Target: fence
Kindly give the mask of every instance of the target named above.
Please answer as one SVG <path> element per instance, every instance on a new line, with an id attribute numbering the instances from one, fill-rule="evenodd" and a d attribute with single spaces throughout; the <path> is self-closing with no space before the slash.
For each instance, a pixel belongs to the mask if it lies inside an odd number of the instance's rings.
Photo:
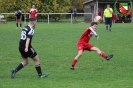
<path id="1" fill-rule="evenodd" d="M 68 20 L 71 24 L 72 22 L 72 15 L 74 14 L 70 13 L 38 13 L 38 15 L 47 15 L 47 23 L 50 24 L 50 16 L 53 15 L 70 15 L 70 18 Z M 93 13 L 77 13 L 77 18 L 81 16 L 82 14 L 82 22 L 84 22 L 85 17 L 84 19 L 85 15 L 91 18 L 90 19 L 90 21 L 93 21 L 94 15 L 93 17 Z M 29 13 L 22 13 L 24 17 L 24 20 L 25 24 L 27 19 L 28 19 L 27 15 L 28 17 Z M 14 13 L 0 13 L 3 15 L 14 15 Z M 90 16 L 91 16 L 92 17 L 90 17 Z M 43 18 L 42 17 L 42 19 L 43 19 Z"/>

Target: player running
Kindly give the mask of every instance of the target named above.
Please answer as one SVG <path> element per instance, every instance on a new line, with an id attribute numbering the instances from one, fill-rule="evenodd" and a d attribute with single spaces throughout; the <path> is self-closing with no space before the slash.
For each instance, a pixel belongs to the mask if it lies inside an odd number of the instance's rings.
<path id="1" fill-rule="evenodd" d="M 32 8 L 30 9 L 29 18 L 37 18 L 37 8 L 36 10 L 35 5 L 32 5 Z"/>
<path id="2" fill-rule="evenodd" d="M 18 27 L 18 22 L 20 22 L 20 27 L 22 30 L 22 20 L 21 22 L 22 18 L 22 14 L 21 10 L 17 9 L 15 12 L 16 20 L 16 30 Z"/>
<path id="3" fill-rule="evenodd" d="M 95 31 L 97 27 L 97 23 L 96 22 L 92 22 L 90 27 L 86 29 L 84 33 L 82 35 L 77 44 L 78 49 L 78 53 L 72 62 L 70 69 L 73 70 L 74 70 L 74 67 L 78 60 L 81 56 L 85 49 L 86 50 L 91 51 L 95 51 L 101 56 L 107 60 L 110 60 L 113 56 L 113 54 L 107 56 L 107 55 L 98 48 L 90 44 L 87 43 L 90 41 L 90 40 L 93 34 L 94 34 L 97 39 L 100 37 L 98 35 Z"/>
<path id="4" fill-rule="evenodd" d="M 33 29 L 36 24 L 36 19 L 34 18 L 30 18 L 29 20 L 29 24 L 30 25 L 26 26 L 22 29 L 21 36 L 19 44 L 19 50 L 21 55 L 23 59 L 23 62 L 18 65 L 15 69 L 11 71 L 11 78 L 14 78 L 17 72 L 22 69 L 22 68 L 28 64 L 28 57 L 32 58 L 33 62 L 34 60 L 36 70 L 38 74 L 38 76 L 41 78 L 46 77 L 49 75 L 47 74 L 42 74 L 40 63 L 39 58 L 36 52 L 32 46 L 31 43 L 34 32 L 34 29 Z"/>

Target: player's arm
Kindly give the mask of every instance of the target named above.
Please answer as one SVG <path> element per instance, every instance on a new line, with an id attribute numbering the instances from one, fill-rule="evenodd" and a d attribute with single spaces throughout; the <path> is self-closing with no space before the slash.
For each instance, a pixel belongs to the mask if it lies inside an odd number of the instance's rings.
<path id="1" fill-rule="evenodd" d="M 105 8 L 103 16 L 106 17 L 106 10 Z"/>
<path id="2" fill-rule="evenodd" d="M 29 13 L 29 18 L 31 18 L 31 9 Z"/>
<path id="3" fill-rule="evenodd" d="M 38 13 L 37 9 L 36 12 L 35 17 L 37 17 Z"/>
<path id="4" fill-rule="evenodd" d="M 98 34 L 91 28 L 89 28 L 94 35 L 97 39 L 99 38 Z"/>
<path id="5" fill-rule="evenodd" d="M 20 19 L 22 19 L 22 11 L 20 9 Z"/>
<path id="6" fill-rule="evenodd" d="M 30 38 L 27 38 L 26 40 L 25 51 L 26 52 L 28 52 L 29 42 L 30 44 Z"/>
<path id="7" fill-rule="evenodd" d="M 114 13 L 113 12 L 112 8 L 109 8 L 110 13 Z"/>

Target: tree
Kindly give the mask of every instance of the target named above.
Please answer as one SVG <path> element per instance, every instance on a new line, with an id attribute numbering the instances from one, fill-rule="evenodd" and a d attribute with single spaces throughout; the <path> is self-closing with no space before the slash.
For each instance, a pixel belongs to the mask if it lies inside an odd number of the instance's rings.
<path id="1" fill-rule="evenodd" d="M 87 1 L 88 0 L 71 0 L 72 5 L 71 8 L 74 9 L 72 8 L 77 8 L 78 12 L 83 12 L 83 2 Z"/>
<path id="2" fill-rule="evenodd" d="M 39 13 L 65 13 L 70 12 L 73 7 L 76 7 L 79 11 L 83 11 L 83 7 L 82 5 L 84 1 L 87 1 L 85 0 L 0 0 L 0 8 L 1 6 L 0 11 L 2 13 L 13 13 L 16 11 L 14 10 L 19 8 L 21 9 L 23 13 L 29 13 L 29 11 L 32 5 L 35 4 L 36 8 L 37 8 Z M 64 15 L 51 15 L 50 17 L 56 21 L 66 16 Z M 38 15 L 41 17 L 44 16 L 42 17 L 46 17 L 46 15 Z M 14 17 L 14 15 L 6 15 L 7 17 L 10 16 Z"/>

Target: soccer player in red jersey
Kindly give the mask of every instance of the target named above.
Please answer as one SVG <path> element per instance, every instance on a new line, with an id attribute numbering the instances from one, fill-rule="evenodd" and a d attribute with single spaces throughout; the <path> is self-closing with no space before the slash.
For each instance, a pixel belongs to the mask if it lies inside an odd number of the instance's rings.
<path id="1" fill-rule="evenodd" d="M 29 18 L 37 18 L 37 8 L 36 10 L 35 5 L 32 5 L 32 8 L 30 9 Z"/>
<path id="2" fill-rule="evenodd" d="M 107 60 L 110 60 L 113 56 L 113 54 L 107 56 L 107 55 L 98 48 L 90 44 L 87 43 L 90 41 L 90 40 L 93 34 L 94 34 L 97 39 L 99 38 L 98 34 L 94 31 L 96 30 L 98 24 L 96 23 L 98 22 L 92 22 L 90 27 L 85 30 L 85 31 L 80 38 L 77 44 L 78 49 L 78 53 L 72 62 L 70 69 L 73 70 L 74 70 L 74 67 L 78 60 L 81 56 L 85 49 L 86 50 L 91 51 L 95 51 L 101 56 Z"/>

